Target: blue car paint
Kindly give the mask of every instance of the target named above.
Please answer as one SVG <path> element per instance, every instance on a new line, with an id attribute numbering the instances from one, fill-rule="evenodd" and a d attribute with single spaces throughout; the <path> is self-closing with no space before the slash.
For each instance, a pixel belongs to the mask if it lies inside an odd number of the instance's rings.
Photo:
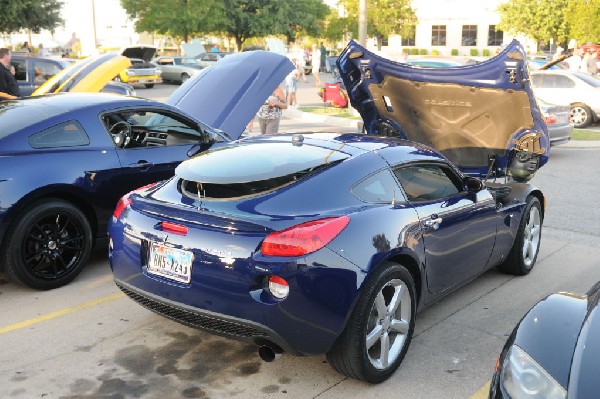
<path id="1" fill-rule="evenodd" d="M 302 146 L 319 145 L 352 153 L 351 157 L 332 167 L 293 184 L 265 194 L 224 201 L 206 199 L 192 200 L 180 194 L 177 176 L 144 193 L 131 195 L 133 202 L 118 219 L 112 218 L 109 229 L 112 244 L 109 257 L 115 281 L 133 297 L 151 298 L 154 304 L 147 306 L 164 315 L 186 323 L 172 314 L 183 312 L 212 318 L 215 325 L 222 323 L 250 326 L 267 335 L 241 336 L 222 329 L 193 325 L 213 333 L 257 343 L 271 341 L 293 354 L 314 354 L 327 352 L 344 328 L 365 280 L 373 270 L 388 261 L 400 262 L 413 273 L 417 286 L 419 310 L 497 263 L 490 263 L 496 232 L 509 235 L 514 226 L 503 224 L 486 189 L 476 193 L 463 193 L 434 206 L 450 206 L 455 227 L 445 230 L 451 235 L 441 249 L 453 251 L 455 246 L 464 246 L 451 263 L 429 266 L 426 253 L 431 233 L 424 233 L 418 215 L 433 204 L 412 204 L 406 201 L 400 186 L 396 203 L 365 203 L 351 193 L 351 187 L 364 177 L 390 166 L 381 154 L 392 150 L 399 154 L 386 154 L 386 158 L 400 162 L 417 161 L 445 162 L 443 157 L 426 147 L 406 141 L 357 135 L 306 135 Z M 261 242 L 269 232 L 319 218 L 348 214 L 351 222 L 335 239 L 322 249 L 303 257 L 285 258 L 265 256 L 259 252 Z M 149 242 L 162 243 L 195 253 L 191 284 L 179 283 L 148 273 L 146 266 Z M 284 278 L 290 283 L 290 295 L 284 300 L 277 300 L 264 290 L 265 278 L 273 274 Z M 244 145 L 256 145 L 256 151 L 261 151 L 261 142 L 287 141 L 292 145 L 292 135 L 282 135 L 266 138 L 244 138 Z M 189 234 L 182 236 L 162 231 L 159 226 L 162 220 L 187 226 Z M 514 208 L 516 221 L 522 217 Z"/>
<path id="2" fill-rule="evenodd" d="M 540 157 L 539 167 L 543 166 L 548 160 L 550 149 L 547 127 L 536 103 L 530 83 L 525 49 L 514 39 L 498 56 L 480 63 L 458 67 L 438 68 L 417 68 L 377 56 L 352 40 L 341 54 L 337 62 L 344 83 L 347 88 L 352 105 L 359 111 L 364 121 L 367 132 L 374 135 L 386 135 L 390 133 L 383 130 L 381 123 L 391 125 L 401 138 L 408 138 L 407 134 L 399 123 L 385 115 L 380 115 L 376 107 L 377 100 L 372 97 L 369 86 L 384 86 L 387 77 L 395 77 L 413 82 L 440 83 L 449 83 L 471 88 L 472 90 L 488 88 L 504 90 L 508 92 L 526 92 L 529 99 L 529 105 L 533 122 L 532 131 L 541 133 L 540 145 L 543 152 Z M 512 156 L 511 151 L 516 141 L 530 130 L 521 128 L 506 139 L 506 149 L 481 149 L 482 153 L 495 153 L 495 176 L 504 176 Z M 487 157 L 478 165 L 462 165 L 454 161 L 463 173 L 484 178 L 490 169 Z M 402 97 L 402 92 L 393 94 Z M 443 152 L 452 149 L 439 149 Z"/>
<path id="3" fill-rule="evenodd" d="M 510 347 L 517 345 L 528 354 L 566 390 L 569 398 L 588 399 L 596 398 L 600 388 L 600 381 L 597 377 L 600 352 L 600 308 L 598 304 L 600 297 L 600 282 L 598 282 L 584 295 L 565 293 L 553 294 L 543 299 L 526 313 L 510 335 L 500 355 L 499 367 L 493 375 L 489 398 L 494 399 L 503 399 L 509 397 L 501 386 L 500 375 Z"/>

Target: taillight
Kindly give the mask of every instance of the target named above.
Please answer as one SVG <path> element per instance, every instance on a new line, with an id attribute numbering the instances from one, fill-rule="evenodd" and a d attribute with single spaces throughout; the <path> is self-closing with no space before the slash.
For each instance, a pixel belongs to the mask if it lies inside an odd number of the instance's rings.
<path id="1" fill-rule="evenodd" d="M 322 248 L 334 239 L 348 224 L 351 219 L 347 216 L 320 219 L 300 224 L 281 231 L 270 233 L 264 240 L 261 246 L 261 251 L 263 255 L 272 256 L 280 256 L 289 257 L 305 255 L 316 251 Z"/>
<path id="2" fill-rule="evenodd" d="M 161 227 L 163 231 L 172 233 L 180 235 L 187 235 L 188 231 L 187 227 L 182 225 L 172 223 L 168 222 L 161 222 Z"/>
<path id="3" fill-rule="evenodd" d="M 557 119 L 555 115 L 550 114 L 546 114 L 544 115 L 546 124 L 555 124 L 557 121 Z"/>
<path id="4" fill-rule="evenodd" d="M 269 290 L 273 296 L 279 299 L 285 299 L 289 293 L 289 285 L 286 280 L 278 276 L 272 276 L 269 278 L 269 282 L 268 286 Z"/>
<path id="5" fill-rule="evenodd" d="M 129 206 L 133 201 L 130 199 L 130 195 L 135 192 L 146 190 L 158 184 L 159 183 L 152 183 L 147 185 L 140 187 L 126 194 L 120 198 L 114 210 L 113 215 L 117 220 L 128 205 Z"/>
<path id="6" fill-rule="evenodd" d="M 123 211 L 132 203 L 131 199 L 129 198 L 130 194 L 129 192 L 128 194 L 127 194 L 120 198 L 117 204 L 113 213 L 113 217 L 118 220 Z"/>

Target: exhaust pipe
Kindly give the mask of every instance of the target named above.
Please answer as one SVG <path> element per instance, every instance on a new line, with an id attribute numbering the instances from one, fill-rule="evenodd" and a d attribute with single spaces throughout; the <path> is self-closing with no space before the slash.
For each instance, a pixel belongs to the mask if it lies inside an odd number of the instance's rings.
<path id="1" fill-rule="evenodd" d="M 271 362 L 278 359 L 282 356 L 283 352 L 284 351 L 280 348 L 276 346 L 265 345 L 261 345 L 259 348 L 258 353 L 261 359 L 266 362 Z"/>

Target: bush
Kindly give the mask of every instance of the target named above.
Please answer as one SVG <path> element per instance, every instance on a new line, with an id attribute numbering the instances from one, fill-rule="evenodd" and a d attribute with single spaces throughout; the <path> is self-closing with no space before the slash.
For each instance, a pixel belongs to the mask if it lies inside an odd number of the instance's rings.
<path id="1" fill-rule="evenodd" d="M 451 51 L 451 55 L 454 56 L 458 56 L 459 52 L 458 53 L 458 49 L 452 49 Z"/>
<path id="2" fill-rule="evenodd" d="M 411 54 L 411 49 L 409 48 L 404 48 L 403 47 L 402 52 L 407 54 Z"/>
<path id="3" fill-rule="evenodd" d="M 470 55 L 473 56 L 478 56 L 478 49 L 473 48 L 471 49 L 470 50 Z"/>
<path id="4" fill-rule="evenodd" d="M 483 53 L 482 51 L 483 56 L 488 57 L 490 56 L 490 50 L 486 48 L 487 49 L 483 49 Z"/>
<path id="5" fill-rule="evenodd" d="M 420 49 L 419 52 L 420 55 L 427 55 L 427 49 Z"/>
<path id="6" fill-rule="evenodd" d="M 410 49 L 410 54 L 413 55 L 417 55 L 419 54 L 419 50 L 417 48 L 414 48 Z"/>
<path id="7" fill-rule="evenodd" d="M 435 56 L 439 55 L 439 50 L 437 49 L 433 49 L 432 51 L 432 55 L 436 55 Z"/>

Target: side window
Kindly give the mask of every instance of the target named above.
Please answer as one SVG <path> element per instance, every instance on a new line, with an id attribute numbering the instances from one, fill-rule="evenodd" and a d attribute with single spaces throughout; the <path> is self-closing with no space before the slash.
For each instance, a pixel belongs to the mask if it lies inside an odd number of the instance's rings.
<path id="1" fill-rule="evenodd" d="M 562 76 L 556 76 L 556 87 L 559 88 L 570 88 L 575 87 L 575 83 L 570 79 L 568 77 Z"/>
<path id="2" fill-rule="evenodd" d="M 201 134 L 194 125 L 190 122 L 178 119 L 169 114 L 152 111 L 123 111 L 118 113 L 106 114 L 102 118 L 108 132 L 112 137 L 116 147 L 132 149 L 139 148 L 167 146 L 198 143 L 201 138 Z"/>
<path id="3" fill-rule="evenodd" d="M 448 168 L 444 166 L 436 164 L 416 164 L 397 168 L 394 172 L 410 201 L 422 201 L 435 200 L 447 197 L 453 195 L 462 191 L 461 184 L 458 177 Z"/>
<path id="4" fill-rule="evenodd" d="M 32 147 L 37 149 L 44 148 L 50 148 L 71 147 L 88 145 L 90 142 L 89 138 L 81 125 L 75 121 L 70 121 L 52 127 L 31 135 L 28 139 L 29 143 Z"/>
<path id="5" fill-rule="evenodd" d="M 59 66 L 53 63 L 45 61 L 34 61 L 33 64 L 35 74 L 34 81 L 37 83 L 42 83 L 49 79 L 49 78 L 53 76 L 60 71 Z"/>
<path id="6" fill-rule="evenodd" d="M 386 202 L 391 203 L 394 199 L 397 201 L 404 201 L 405 199 L 397 182 L 390 171 L 386 169 L 378 172 L 366 178 L 354 186 L 351 190 L 352 194 L 362 201 L 379 203 L 380 202 Z"/>
<path id="7" fill-rule="evenodd" d="M 15 60 L 14 57 L 11 61 L 11 63 L 15 69 L 15 79 L 18 81 L 27 81 L 27 71 L 26 60 Z"/>

